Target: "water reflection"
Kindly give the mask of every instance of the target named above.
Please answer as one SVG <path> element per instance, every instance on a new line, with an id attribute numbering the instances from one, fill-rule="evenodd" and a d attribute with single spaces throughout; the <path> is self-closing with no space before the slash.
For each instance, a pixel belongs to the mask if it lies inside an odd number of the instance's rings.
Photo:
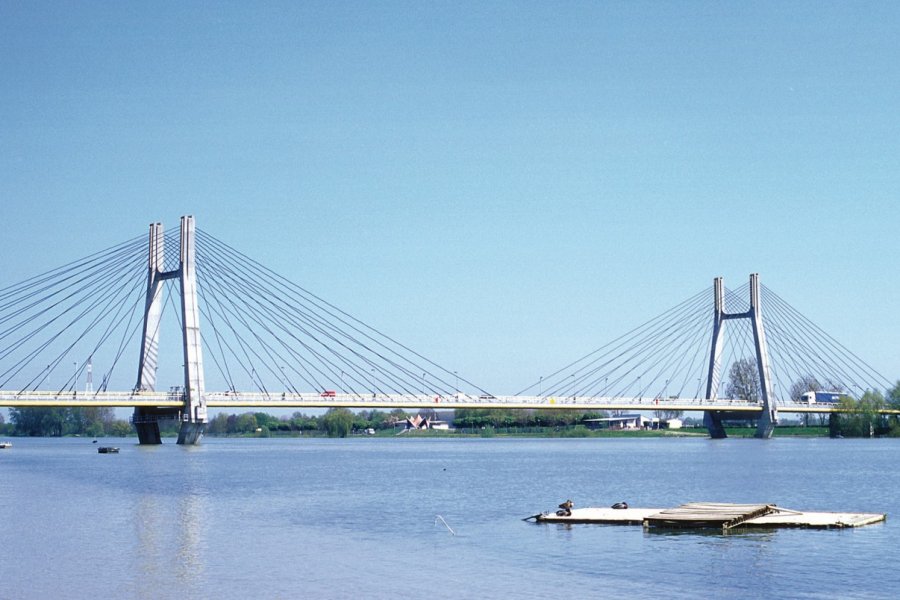
<path id="1" fill-rule="evenodd" d="M 139 577 L 137 583 L 140 598 L 153 596 L 153 590 L 163 583 L 163 574 L 166 566 L 160 562 L 164 554 L 164 543 L 160 540 L 164 535 L 163 527 L 166 521 L 163 517 L 163 511 L 160 507 L 160 500 L 154 496 L 143 496 L 138 500 L 137 509 L 137 517 L 134 521 L 136 539 L 138 540 L 137 555 Z"/>
<path id="2" fill-rule="evenodd" d="M 763 529 L 755 528 L 735 528 L 728 530 L 724 530 L 716 528 L 705 528 L 679 529 L 660 527 L 643 527 L 644 536 L 648 538 L 657 537 L 676 537 L 691 536 L 703 538 L 742 538 L 748 540 L 764 541 L 766 542 L 771 541 L 777 532 L 777 530 L 772 528 Z"/>
<path id="3" fill-rule="evenodd" d="M 178 581 L 185 585 L 202 580 L 204 576 L 204 545 L 201 537 L 206 514 L 206 501 L 203 496 L 194 493 L 184 496 L 180 502 L 179 512 L 180 532 L 178 550 L 178 568 L 176 572 Z"/>
<path id="4" fill-rule="evenodd" d="M 178 472 L 162 471 L 148 462 L 145 477 L 145 488 L 137 500 L 137 513 L 133 523 L 137 542 L 136 557 L 138 578 L 136 582 L 136 596 L 143 598 L 158 598 L 161 590 L 176 586 L 180 594 L 200 593 L 206 578 L 206 541 L 204 535 L 210 508 L 205 487 L 205 476 L 195 457 L 185 450 L 184 461 L 178 461 Z"/>

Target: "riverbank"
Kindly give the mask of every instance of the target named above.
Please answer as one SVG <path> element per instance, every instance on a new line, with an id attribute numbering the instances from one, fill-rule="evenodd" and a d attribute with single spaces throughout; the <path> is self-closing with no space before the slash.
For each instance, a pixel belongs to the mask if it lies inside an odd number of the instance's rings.
<path id="1" fill-rule="evenodd" d="M 641 438 L 704 438 L 709 436 L 705 428 L 688 428 L 673 430 L 666 429 L 658 430 L 591 430 L 579 425 L 568 427 L 476 428 L 414 430 L 382 429 L 370 434 L 363 432 L 352 432 L 347 437 L 369 438 L 373 437 L 388 438 L 482 438 L 505 437 L 528 438 L 611 438 L 618 439 Z M 321 431 L 291 431 L 287 432 L 266 430 L 261 432 L 249 433 L 219 434 L 207 433 L 205 437 L 221 438 L 328 438 L 327 432 Z M 773 437 L 814 438 L 829 437 L 828 427 L 808 427 L 786 426 L 775 428 Z M 725 429 L 729 438 L 753 438 L 756 430 L 748 427 L 731 427 Z M 177 432 L 170 431 L 160 434 L 165 439 L 177 438 Z M 138 437 L 134 433 L 124 436 L 97 436 L 99 437 L 129 439 Z M 70 435 L 65 437 L 78 437 L 90 439 L 92 436 Z M 30 437 L 8 434 L 8 437 Z M 32 436 L 36 437 L 61 437 L 59 436 Z"/>
<path id="2" fill-rule="evenodd" d="M 611 438 L 618 439 L 641 438 L 707 438 L 709 433 L 703 428 L 689 428 L 673 430 L 666 429 L 658 430 L 591 430 L 579 425 L 566 428 L 547 427 L 543 428 L 534 427 L 526 428 L 474 428 L 414 430 L 381 429 L 372 434 L 360 432 L 351 433 L 348 437 L 415 438 L 419 439 L 434 438 L 482 438 L 505 437 L 528 438 Z M 772 437 L 794 437 L 817 438 L 828 437 L 828 427 L 788 427 L 776 427 Z M 233 438 L 240 437 L 291 437 L 322 438 L 328 436 L 323 432 L 270 432 L 251 434 L 229 434 L 207 435 L 211 437 Z M 755 433 L 755 428 L 735 427 L 725 429 L 729 437 L 738 438 L 753 438 Z"/>
<path id="3" fill-rule="evenodd" d="M 591 430 L 580 425 L 569 428 L 499 428 L 440 430 L 409 430 L 401 435 L 416 437 L 497 437 L 556 438 L 703 438 L 710 436 L 705 428 L 668 429 L 614 430 L 607 429 Z M 829 437 L 828 427 L 776 427 L 772 437 Z M 729 437 L 754 437 L 756 428 L 733 427 L 725 429 Z M 389 432 L 388 435 L 398 435 Z"/>

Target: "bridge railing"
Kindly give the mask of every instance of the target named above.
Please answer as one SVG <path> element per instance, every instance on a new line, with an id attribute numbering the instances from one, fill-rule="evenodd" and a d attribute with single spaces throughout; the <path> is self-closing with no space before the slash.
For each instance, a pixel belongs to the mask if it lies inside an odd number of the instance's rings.
<path id="1" fill-rule="evenodd" d="M 0 406 L 14 407 L 43 406 L 75 406 L 124 407 L 151 406 L 170 407 L 183 405 L 183 395 L 166 392 L 133 391 L 127 392 L 88 392 L 70 391 L 64 392 L 42 391 L 6 391 L 0 390 Z"/>

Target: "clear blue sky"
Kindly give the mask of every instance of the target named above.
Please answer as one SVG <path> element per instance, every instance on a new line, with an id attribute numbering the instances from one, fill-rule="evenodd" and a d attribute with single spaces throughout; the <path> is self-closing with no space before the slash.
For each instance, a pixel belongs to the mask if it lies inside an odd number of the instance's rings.
<path id="1" fill-rule="evenodd" d="M 0 211 L 3 240 L 0 287 L 140 234 L 155 220 L 175 229 L 182 214 L 195 214 L 198 226 L 440 363 L 501 394 L 515 391 L 685 299 L 721 275 L 736 288 L 754 271 L 782 297 L 892 380 L 900 377 L 897 267 L 900 250 L 900 3 L 800 2 L 150 2 L 0 2 Z"/>

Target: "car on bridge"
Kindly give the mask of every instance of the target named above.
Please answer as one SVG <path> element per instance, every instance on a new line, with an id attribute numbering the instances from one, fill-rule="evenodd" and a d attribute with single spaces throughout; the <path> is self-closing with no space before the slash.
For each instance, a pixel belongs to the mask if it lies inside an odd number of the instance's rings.
<path id="1" fill-rule="evenodd" d="M 322 397 L 336 397 L 336 391 L 332 390 L 324 390 L 321 394 Z"/>

